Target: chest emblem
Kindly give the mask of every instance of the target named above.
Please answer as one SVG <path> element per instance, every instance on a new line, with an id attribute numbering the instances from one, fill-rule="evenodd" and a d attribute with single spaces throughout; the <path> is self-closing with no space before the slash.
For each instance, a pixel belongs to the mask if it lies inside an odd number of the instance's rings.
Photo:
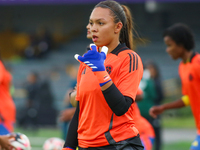
<path id="1" fill-rule="evenodd" d="M 109 73 L 107 74 L 111 74 L 112 70 L 113 67 L 111 65 L 107 65 L 109 66 L 106 66 L 106 71 Z"/>
<path id="2" fill-rule="evenodd" d="M 193 79 L 193 78 L 192 74 L 189 74 L 189 81 L 192 81 Z"/>

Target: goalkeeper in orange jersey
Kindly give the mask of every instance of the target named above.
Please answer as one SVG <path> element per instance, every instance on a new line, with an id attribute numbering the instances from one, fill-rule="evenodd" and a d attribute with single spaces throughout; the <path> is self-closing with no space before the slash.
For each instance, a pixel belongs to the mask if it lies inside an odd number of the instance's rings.
<path id="1" fill-rule="evenodd" d="M 78 146 L 80 150 L 90 150 L 94 149 L 98 150 L 117 149 L 123 150 L 127 149 L 140 150 L 144 150 L 139 136 L 139 132 L 135 127 L 133 110 L 134 108 L 133 103 L 134 103 L 139 83 L 142 77 L 143 69 L 142 61 L 138 54 L 132 50 L 132 19 L 128 13 L 127 15 L 127 9 L 115 1 L 102 1 L 95 6 L 90 16 L 90 30 L 92 34 L 92 39 L 95 45 L 90 46 L 91 49 L 82 56 L 75 55 L 76 59 L 81 62 L 77 79 L 77 92 L 76 99 L 78 102 L 76 111 L 70 125 L 66 141 L 63 150 L 74 149 Z M 98 47 L 102 47 L 100 53 Z"/>
<path id="2" fill-rule="evenodd" d="M 178 24 L 173 25 L 165 30 L 163 35 L 164 39 L 164 41 L 167 47 L 166 50 L 169 55 L 175 60 L 179 58 L 182 60 L 179 65 L 179 74 L 181 79 L 182 87 L 182 92 L 183 96 L 179 99 L 173 102 L 168 103 L 161 105 L 152 107 L 149 112 L 151 116 L 155 118 L 158 114 L 160 114 L 164 111 L 169 109 L 178 108 L 184 107 L 190 105 L 192 110 L 192 111 L 195 121 L 197 129 L 197 136 L 195 140 L 192 144 L 190 148 L 190 150 L 199 150 L 200 148 L 200 116 L 199 118 L 200 110 L 200 91 L 200 54 L 194 51 L 195 43 L 193 34 L 190 28 L 184 24 Z"/>
<path id="3" fill-rule="evenodd" d="M 137 103 L 134 103 L 134 108 L 133 113 L 134 115 L 135 125 L 139 132 L 141 141 L 143 145 L 145 150 L 152 150 L 155 137 L 154 129 L 153 128 L 151 124 L 145 118 L 141 116 L 140 111 L 137 105 Z M 76 86 L 73 91 L 70 94 L 70 102 L 75 105 L 72 106 L 76 106 L 77 101 L 75 100 L 76 92 L 77 94 Z M 143 96 L 143 92 L 139 87 L 138 89 L 135 101 L 139 101 L 142 100 Z M 91 33 L 90 30 L 90 26 L 89 24 L 86 26 L 87 30 L 87 37 L 88 39 L 92 39 Z"/>

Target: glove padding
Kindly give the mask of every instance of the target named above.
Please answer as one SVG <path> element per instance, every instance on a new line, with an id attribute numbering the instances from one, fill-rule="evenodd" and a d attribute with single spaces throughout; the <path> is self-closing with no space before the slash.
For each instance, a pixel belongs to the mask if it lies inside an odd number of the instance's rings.
<path id="1" fill-rule="evenodd" d="M 106 55 L 108 51 L 108 48 L 105 46 L 102 47 L 101 52 L 100 54 L 98 51 L 98 47 L 94 44 L 90 44 L 90 49 L 87 53 L 82 56 L 81 56 L 77 54 L 74 56 L 76 60 L 77 60 L 82 63 L 83 63 L 93 71 L 97 78 L 99 82 L 100 86 L 102 86 L 108 82 L 112 80 L 111 79 L 105 68 L 104 64 L 105 58 L 106 60 Z"/>

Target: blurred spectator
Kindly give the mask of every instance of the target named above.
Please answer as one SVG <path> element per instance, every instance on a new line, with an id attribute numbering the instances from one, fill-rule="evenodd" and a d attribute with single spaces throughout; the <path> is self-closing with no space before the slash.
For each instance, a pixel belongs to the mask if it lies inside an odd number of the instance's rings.
<path id="1" fill-rule="evenodd" d="M 47 29 L 48 28 L 43 27 L 39 27 L 38 29 L 37 27 L 36 33 L 33 35 L 31 35 L 31 41 L 29 46 L 25 49 L 24 54 L 26 58 L 30 59 L 39 58 L 43 58 L 49 53 L 52 48 L 54 43 L 53 44 L 53 39 L 51 34 L 50 33 Z"/>
<path id="2" fill-rule="evenodd" d="M 146 69 L 148 69 L 150 73 L 150 78 L 153 79 L 156 92 L 156 97 L 154 101 L 154 105 L 160 105 L 162 102 L 164 97 L 163 92 L 162 82 L 161 79 L 159 69 L 156 63 L 152 61 L 148 60 L 150 61 L 146 61 L 144 65 L 145 65 Z M 154 143 L 155 150 L 160 150 L 161 148 L 162 143 L 161 132 L 161 126 L 162 128 L 161 121 L 161 117 L 159 114 L 158 117 L 154 119 L 151 118 L 152 122 L 151 123 L 153 126 L 155 133 L 156 136 L 155 141 L 155 145 Z"/>
<path id="3" fill-rule="evenodd" d="M 149 115 L 149 110 L 155 103 L 155 99 L 157 98 L 156 94 L 156 90 L 155 86 L 154 81 L 151 77 L 150 71 L 146 68 L 145 68 L 143 73 L 143 77 L 141 81 L 139 86 L 142 90 L 143 91 L 143 95 L 144 95 L 142 100 L 140 101 L 138 101 L 138 106 L 140 110 L 142 116 L 148 120 L 154 128 L 153 118 Z"/>
<path id="4" fill-rule="evenodd" d="M 28 75 L 27 80 L 27 81 L 25 85 L 25 88 L 27 92 L 27 102 L 26 106 L 23 111 L 26 111 L 26 113 L 22 113 L 25 115 L 21 115 L 18 120 L 19 121 L 19 125 L 23 127 L 32 127 L 33 129 L 37 129 L 39 125 L 55 125 L 56 123 L 56 118 L 57 114 L 56 111 L 53 106 L 53 102 L 54 98 L 50 88 L 50 85 L 48 80 L 42 81 L 40 78 L 38 73 L 36 72 L 32 72 Z"/>
<path id="5" fill-rule="evenodd" d="M 145 68 L 144 70 L 143 77 L 141 81 L 139 86 L 142 90 L 144 95 L 142 100 L 138 102 L 138 106 L 141 112 L 141 115 L 147 119 L 147 120 L 151 122 L 152 117 L 149 114 L 149 109 L 154 105 L 156 97 L 156 92 L 155 85 L 153 79 L 151 79 L 150 72 L 149 70 Z"/>
<path id="6" fill-rule="evenodd" d="M 153 148 L 155 137 L 155 133 L 152 125 L 142 116 L 141 117 L 140 111 L 136 102 L 141 101 L 143 98 L 143 92 L 139 87 L 137 93 L 135 100 L 134 107 L 134 115 L 135 125 L 139 132 L 140 136 L 140 138 L 141 140 L 145 150 L 152 150 Z"/>
<path id="7" fill-rule="evenodd" d="M 64 100 L 64 104 L 65 108 L 61 113 L 60 117 L 60 121 L 63 122 L 62 127 L 63 139 L 66 139 L 69 123 L 71 120 L 75 112 L 76 108 L 72 106 L 72 103 L 71 105 L 69 95 L 73 90 L 75 87 L 76 89 L 76 80 L 77 76 L 78 68 L 76 65 L 72 64 L 71 64 L 69 65 L 68 65 L 66 69 L 66 73 L 69 74 L 70 78 L 70 83 L 69 88 L 66 93 Z"/>
<path id="8" fill-rule="evenodd" d="M 50 81 L 46 79 L 47 80 L 42 81 L 39 94 L 40 103 L 38 113 L 38 124 L 42 126 L 55 126 L 56 124 L 56 120 L 58 112 L 54 106 L 54 95 L 51 88 Z"/>
<path id="9" fill-rule="evenodd" d="M 38 124 L 38 111 L 40 103 L 39 94 L 41 83 L 39 78 L 39 74 L 36 72 L 31 72 L 27 77 L 27 81 L 25 85 L 25 88 L 27 92 L 27 102 L 25 108 L 26 113 L 22 113 L 24 114 L 19 120 L 19 125 L 24 127 L 28 127 L 30 126 L 36 128 L 37 128 Z"/>
<path id="10" fill-rule="evenodd" d="M 15 105 L 10 93 L 10 88 L 12 84 L 12 76 L 6 69 L 0 57 L 0 135 L 4 135 L 7 134 L 11 132 L 13 132 L 13 126 L 15 122 L 16 118 L 16 110 Z"/>

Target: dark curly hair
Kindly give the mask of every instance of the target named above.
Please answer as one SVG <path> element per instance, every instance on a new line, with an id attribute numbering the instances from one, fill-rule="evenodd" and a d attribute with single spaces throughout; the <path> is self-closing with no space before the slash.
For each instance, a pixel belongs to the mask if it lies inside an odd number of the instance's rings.
<path id="1" fill-rule="evenodd" d="M 163 34 L 163 37 L 169 36 L 173 40 L 177 43 L 175 44 L 181 45 L 187 50 L 189 51 L 193 49 L 194 49 L 195 46 L 194 35 L 191 29 L 186 25 L 181 23 L 176 23 L 178 24 L 175 24 L 166 29 Z"/>

